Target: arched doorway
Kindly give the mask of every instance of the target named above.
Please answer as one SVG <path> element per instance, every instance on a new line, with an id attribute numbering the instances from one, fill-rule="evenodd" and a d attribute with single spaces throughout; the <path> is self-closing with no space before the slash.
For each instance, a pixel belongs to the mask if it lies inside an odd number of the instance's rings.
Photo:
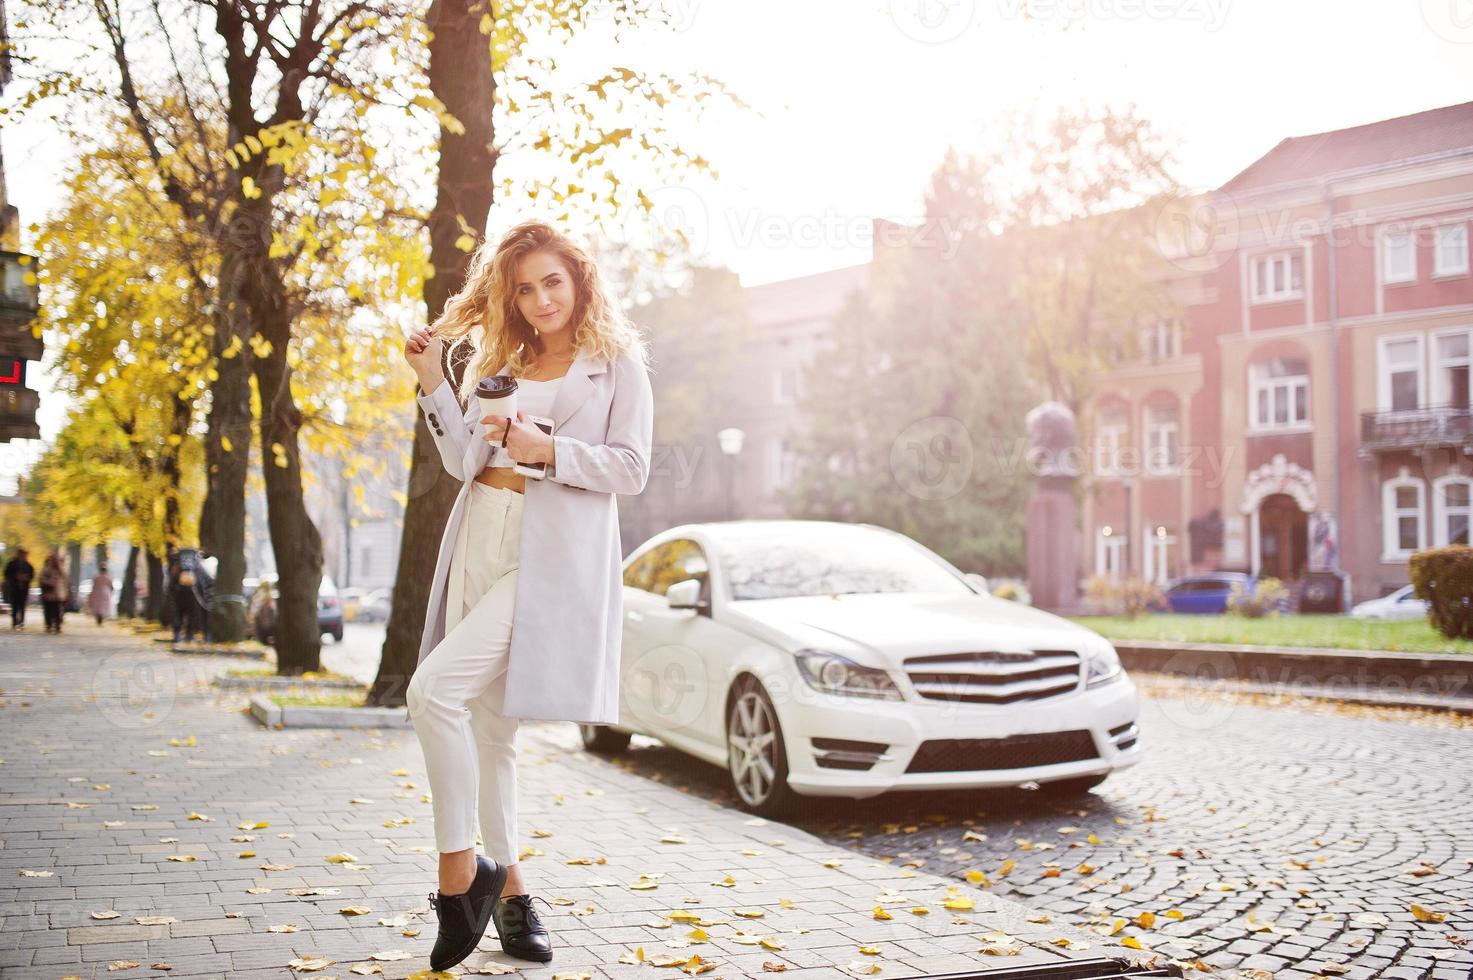
<path id="1" fill-rule="evenodd" d="M 1306 569 L 1308 552 L 1307 543 L 1307 516 L 1293 497 L 1282 493 L 1266 495 L 1260 506 L 1258 516 L 1258 574 L 1265 576 L 1272 576 L 1287 582 L 1293 580 Z"/>

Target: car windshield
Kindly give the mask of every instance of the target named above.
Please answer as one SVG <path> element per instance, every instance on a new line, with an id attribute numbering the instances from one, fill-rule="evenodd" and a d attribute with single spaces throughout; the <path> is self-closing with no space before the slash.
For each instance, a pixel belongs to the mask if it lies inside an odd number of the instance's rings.
<path id="1" fill-rule="evenodd" d="M 916 592 L 972 595 L 972 591 L 959 577 L 917 545 L 897 535 L 860 526 L 819 524 L 800 528 L 724 528 L 715 545 L 733 600 L 764 599 L 844 593 Z"/>

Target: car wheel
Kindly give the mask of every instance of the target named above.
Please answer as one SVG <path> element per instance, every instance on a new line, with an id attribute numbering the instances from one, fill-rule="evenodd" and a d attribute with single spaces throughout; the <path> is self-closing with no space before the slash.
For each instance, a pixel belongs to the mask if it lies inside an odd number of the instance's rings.
<path id="1" fill-rule="evenodd" d="M 341 626 L 331 631 L 331 634 L 335 643 L 339 643 L 343 642 L 344 630 Z"/>
<path id="2" fill-rule="evenodd" d="M 583 746 L 588 751 L 600 754 L 617 754 L 627 749 L 631 739 L 631 733 L 618 731 L 608 726 L 602 725 L 580 723 L 578 727 Z"/>
<path id="3" fill-rule="evenodd" d="M 728 772 L 741 809 L 764 816 L 779 816 L 787 812 L 795 801 L 795 795 L 788 785 L 788 768 L 783 737 L 772 702 L 760 683 L 749 675 L 738 681 L 727 715 L 726 733 L 728 749 Z"/>
<path id="4" fill-rule="evenodd" d="M 1108 778 L 1109 773 L 1082 776 L 1047 782 L 1040 784 L 1040 791 L 1051 795 L 1062 796 L 1071 796 L 1083 794 L 1102 783 Z"/>

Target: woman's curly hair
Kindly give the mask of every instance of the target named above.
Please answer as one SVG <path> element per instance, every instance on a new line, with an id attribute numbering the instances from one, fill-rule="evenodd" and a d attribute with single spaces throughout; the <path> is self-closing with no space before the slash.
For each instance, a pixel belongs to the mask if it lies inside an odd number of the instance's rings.
<path id="1" fill-rule="evenodd" d="M 486 238 L 473 253 L 464 283 L 429 327 L 431 334 L 449 341 L 449 361 L 455 364 L 457 351 L 466 344 L 472 349 L 458 389 L 462 402 L 470 399 L 479 381 L 506 363 L 513 377 L 521 375 L 528 360 L 542 349 L 540 337 L 516 306 L 514 292 L 516 265 L 528 254 L 545 250 L 562 259 L 574 284 L 575 304 L 572 316 L 574 344 L 579 353 L 590 353 L 612 360 L 626 351 L 633 351 L 644 366 L 648 367 L 648 348 L 639 332 L 609 295 L 592 258 L 565 235 L 544 221 L 529 220 L 512 228 L 494 245 Z"/>

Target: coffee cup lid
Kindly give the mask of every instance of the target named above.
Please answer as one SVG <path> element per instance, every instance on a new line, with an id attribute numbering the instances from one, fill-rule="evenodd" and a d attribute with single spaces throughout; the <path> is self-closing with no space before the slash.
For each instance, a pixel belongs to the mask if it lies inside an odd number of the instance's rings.
<path id="1" fill-rule="evenodd" d="M 517 386 L 516 380 L 510 376 L 500 375 L 493 375 L 482 380 L 477 385 L 476 394 L 482 398 L 498 398 L 503 397 L 516 390 Z"/>

